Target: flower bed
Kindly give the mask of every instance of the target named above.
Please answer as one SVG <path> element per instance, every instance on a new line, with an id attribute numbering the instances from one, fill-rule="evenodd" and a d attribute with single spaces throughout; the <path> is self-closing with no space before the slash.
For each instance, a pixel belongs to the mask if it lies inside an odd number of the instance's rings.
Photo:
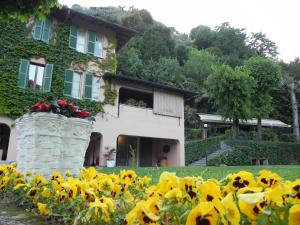
<path id="1" fill-rule="evenodd" d="M 119 175 L 98 173 L 94 168 L 85 169 L 75 178 L 68 172 L 63 176 L 57 172 L 48 180 L 39 175 L 32 176 L 29 172 L 25 177 L 16 172 L 15 164 L 0 166 L 0 191 L 3 195 L 12 196 L 20 201 L 30 203 L 40 214 L 49 218 L 54 218 L 62 223 L 69 224 L 183 224 L 191 225 L 244 224 L 282 224 L 299 225 L 300 217 L 300 179 L 293 181 L 286 181 L 275 173 L 265 170 L 261 171 L 259 176 L 255 178 L 251 173 L 244 171 L 229 175 L 221 180 L 212 179 L 206 180 L 200 177 L 177 177 L 174 173 L 163 172 L 158 183 L 150 186 L 150 177 L 139 177 L 133 170 L 121 171 Z"/>

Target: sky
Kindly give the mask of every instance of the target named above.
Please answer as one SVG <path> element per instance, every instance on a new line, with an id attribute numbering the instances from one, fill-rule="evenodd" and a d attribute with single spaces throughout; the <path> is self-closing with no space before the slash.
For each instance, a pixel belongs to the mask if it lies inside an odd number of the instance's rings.
<path id="1" fill-rule="evenodd" d="M 87 7 L 96 6 L 100 7 L 113 6 L 124 6 L 127 8 L 133 6 L 139 9 L 145 9 L 150 12 L 154 19 L 165 24 L 166 26 L 173 27 L 180 32 L 189 34 L 191 29 L 199 25 L 206 25 L 213 28 L 224 22 L 229 22 L 231 26 L 239 28 L 246 28 L 246 32 L 249 34 L 252 32 L 262 32 L 266 34 L 268 38 L 277 44 L 279 53 L 279 58 L 287 62 L 291 61 L 296 57 L 300 57 L 300 0 L 183 0 L 105 0 L 59 0 L 60 3 L 69 7 L 75 4 Z"/>

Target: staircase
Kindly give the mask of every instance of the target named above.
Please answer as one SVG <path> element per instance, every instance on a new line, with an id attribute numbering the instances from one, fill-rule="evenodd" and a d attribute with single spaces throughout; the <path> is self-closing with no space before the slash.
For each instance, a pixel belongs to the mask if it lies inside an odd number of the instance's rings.
<path id="1" fill-rule="evenodd" d="M 229 151 L 231 150 L 231 146 L 228 145 L 223 142 L 225 141 L 221 141 L 220 144 L 220 149 L 210 154 L 205 157 L 193 162 L 194 163 L 189 164 L 189 166 L 196 167 L 203 167 L 207 166 L 207 162 L 211 159 L 218 156 L 227 151 Z"/>

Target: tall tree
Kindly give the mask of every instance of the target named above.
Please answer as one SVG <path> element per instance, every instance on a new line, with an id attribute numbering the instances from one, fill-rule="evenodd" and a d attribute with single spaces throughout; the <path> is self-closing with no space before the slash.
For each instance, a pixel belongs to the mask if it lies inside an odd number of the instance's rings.
<path id="1" fill-rule="evenodd" d="M 287 89 L 290 95 L 292 107 L 293 119 L 293 133 L 295 136 L 297 141 L 300 141 L 299 123 L 298 110 L 298 105 L 296 95 L 296 91 L 299 89 L 300 85 L 300 59 L 296 57 L 296 59 L 288 64 L 282 63 L 282 64 L 284 71 L 284 78 L 285 86 Z"/>
<path id="2" fill-rule="evenodd" d="M 42 19 L 47 15 L 49 14 L 51 9 L 55 7 L 60 7 L 60 5 L 57 0 L 20 0 L 16 1 L 6 0 L 2 0 L 0 3 L 0 18 L 3 22 L 4 21 L 12 19 L 17 19 L 22 21 L 26 21 L 29 17 L 33 16 L 38 17 Z"/>
<path id="3" fill-rule="evenodd" d="M 257 128 L 258 133 L 257 134 L 257 139 L 262 141 L 262 125 L 261 121 L 263 117 L 268 117 L 273 108 L 272 105 L 272 98 L 270 92 L 276 88 L 280 87 L 282 83 L 282 78 L 281 69 L 279 65 L 274 61 L 260 56 L 256 56 L 251 58 L 245 62 L 245 68 L 249 73 L 250 76 L 254 78 L 256 84 L 255 89 L 252 95 L 251 102 L 252 100 L 252 108 L 253 116 L 258 119 Z"/>
<path id="4" fill-rule="evenodd" d="M 248 72 L 237 67 L 234 69 L 227 65 L 222 65 L 215 68 L 213 73 L 208 77 L 207 81 L 208 91 L 208 95 L 213 104 L 217 110 L 223 117 L 225 119 L 230 119 L 233 121 L 233 125 L 235 136 L 238 136 L 239 132 L 239 120 L 246 120 L 250 118 L 251 114 L 251 96 L 255 83 L 253 78 L 249 76 Z"/>
<path id="5" fill-rule="evenodd" d="M 216 32 L 211 29 L 210 27 L 202 25 L 201 25 L 192 29 L 190 33 L 190 37 L 194 44 L 199 50 L 204 49 L 205 49 L 212 46 L 212 45 L 215 40 L 216 36 Z"/>
<path id="6" fill-rule="evenodd" d="M 192 78 L 198 86 L 198 90 L 203 93 L 205 92 L 205 82 L 208 77 L 213 71 L 213 67 L 219 64 L 219 58 L 215 56 L 204 50 L 199 51 L 196 49 L 194 49 L 190 51 L 190 53 L 188 59 L 185 64 L 183 68 L 183 71 L 186 76 Z"/>
<path id="7" fill-rule="evenodd" d="M 248 44 L 249 48 L 253 50 L 257 55 L 266 57 L 275 58 L 278 54 L 276 43 L 267 38 L 266 34 L 264 34 L 260 32 L 256 33 L 251 33 L 251 35 L 248 39 Z"/>

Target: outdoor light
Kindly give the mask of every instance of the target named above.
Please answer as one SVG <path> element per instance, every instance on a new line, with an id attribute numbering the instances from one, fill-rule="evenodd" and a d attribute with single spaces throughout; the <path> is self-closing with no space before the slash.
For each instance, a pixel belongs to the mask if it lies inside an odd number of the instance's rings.
<path id="1" fill-rule="evenodd" d="M 208 125 L 206 123 L 203 125 L 205 129 L 206 127 L 207 129 Z"/>

